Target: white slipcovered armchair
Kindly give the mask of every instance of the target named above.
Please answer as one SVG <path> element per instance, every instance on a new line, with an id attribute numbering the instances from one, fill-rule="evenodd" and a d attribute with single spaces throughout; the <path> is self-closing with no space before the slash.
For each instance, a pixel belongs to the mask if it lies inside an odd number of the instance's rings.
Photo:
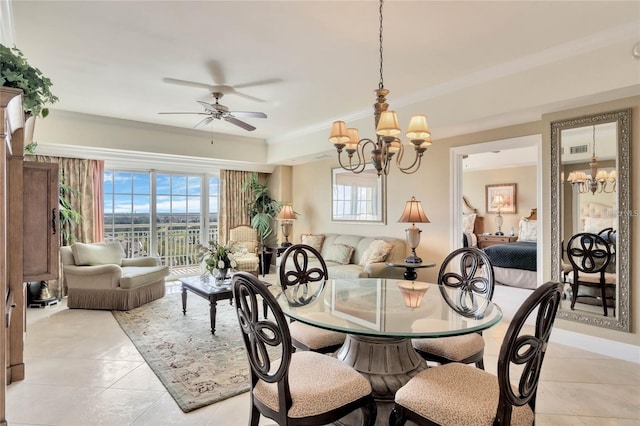
<path id="1" fill-rule="evenodd" d="M 234 258 L 236 261 L 236 270 L 249 272 L 257 277 L 259 266 L 257 230 L 248 225 L 239 225 L 229 230 L 229 241 L 233 244 L 236 251 L 234 254 Z"/>
<path id="2" fill-rule="evenodd" d="M 71 246 L 60 247 L 60 251 L 63 268 L 64 282 L 67 288 L 68 299 L 67 304 L 69 308 L 122 310 L 129 310 L 164 296 L 165 292 L 165 278 L 169 273 L 167 266 L 158 265 L 157 259 L 150 257 L 125 258 L 122 246 L 117 242 L 107 242 L 103 243 L 75 243 Z"/>

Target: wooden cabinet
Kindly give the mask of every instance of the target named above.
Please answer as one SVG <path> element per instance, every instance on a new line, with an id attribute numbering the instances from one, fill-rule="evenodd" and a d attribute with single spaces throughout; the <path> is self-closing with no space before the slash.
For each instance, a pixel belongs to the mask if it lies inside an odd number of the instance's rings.
<path id="1" fill-rule="evenodd" d="M 489 246 L 499 244 L 505 244 L 512 243 L 517 241 L 517 237 L 513 236 L 484 235 L 478 235 L 477 238 L 479 248 L 482 249 Z"/>
<path id="2" fill-rule="evenodd" d="M 50 163 L 30 162 L 23 162 L 23 173 L 24 215 L 23 245 L 24 282 L 58 279 L 58 251 L 59 247 L 58 210 L 58 165 Z"/>

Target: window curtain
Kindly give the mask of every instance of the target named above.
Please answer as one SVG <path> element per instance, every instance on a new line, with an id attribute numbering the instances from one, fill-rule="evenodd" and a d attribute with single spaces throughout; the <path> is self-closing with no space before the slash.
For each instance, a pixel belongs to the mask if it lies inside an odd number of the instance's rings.
<path id="1" fill-rule="evenodd" d="M 250 219 L 249 208 L 252 201 L 252 194 L 248 191 L 242 189 L 243 184 L 249 177 L 252 172 L 229 170 L 220 170 L 220 207 L 218 229 L 218 237 L 220 242 L 224 244 L 228 242 L 229 229 L 242 224 L 250 224 Z"/>
<path id="2" fill-rule="evenodd" d="M 104 161 L 98 160 L 58 157 L 36 155 L 34 156 L 25 156 L 25 161 L 34 161 L 58 164 L 60 173 L 60 182 L 78 191 L 70 195 L 70 201 L 73 209 L 77 211 L 82 217 L 81 221 L 69 230 L 75 241 L 86 242 L 98 242 L 103 240 L 104 231 L 103 206 L 103 183 Z"/>

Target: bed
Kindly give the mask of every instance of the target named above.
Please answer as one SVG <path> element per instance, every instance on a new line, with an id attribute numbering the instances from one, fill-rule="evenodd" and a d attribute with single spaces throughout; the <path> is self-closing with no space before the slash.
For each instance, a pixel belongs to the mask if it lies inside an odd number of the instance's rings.
<path id="1" fill-rule="evenodd" d="M 472 206 L 464 196 L 463 199 L 463 214 L 462 218 L 463 238 L 463 247 L 477 247 L 477 235 L 484 233 L 484 218 L 478 215 L 477 209 Z"/>
<path id="2" fill-rule="evenodd" d="M 494 268 L 496 284 L 500 284 L 518 288 L 533 289 L 537 288 L 537 209 L 533 208 L 529 216 L 521 218 L 519 225 L 518 240 L 514 243 L 492 245 L 483 249 L 490 259 Z"/>

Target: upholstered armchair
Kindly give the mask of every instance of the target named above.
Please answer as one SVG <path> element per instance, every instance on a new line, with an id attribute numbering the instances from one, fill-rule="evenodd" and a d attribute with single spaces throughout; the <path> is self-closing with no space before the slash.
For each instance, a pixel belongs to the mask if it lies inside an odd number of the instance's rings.
<path id="1" fill-rule="evenodd" d="M 122 246 L 117 242 L 107 242 L 103 243 L 75 243 L 71 246 L 60 247 L 60 251 L 63 268 L 64 283 L 67 288 L 68 299 L 67 304 L 69 308 L 123 310 L 129 310 L 164 296 L 165 292 L 165 278 L 169 273 L 167 266 L 158 265 L 157 259 L 151 257 L 125 258 Z"/>
<path id="2" fill-rule="evenodd" d="M 239 225 L 229 230 L 229 241 L 233 244 L 235 249 L 234 258 L 236 262 L 236 270 L 249 272 L 257 277 L 259 267 L 257 230 L 248 225 Z"/>

